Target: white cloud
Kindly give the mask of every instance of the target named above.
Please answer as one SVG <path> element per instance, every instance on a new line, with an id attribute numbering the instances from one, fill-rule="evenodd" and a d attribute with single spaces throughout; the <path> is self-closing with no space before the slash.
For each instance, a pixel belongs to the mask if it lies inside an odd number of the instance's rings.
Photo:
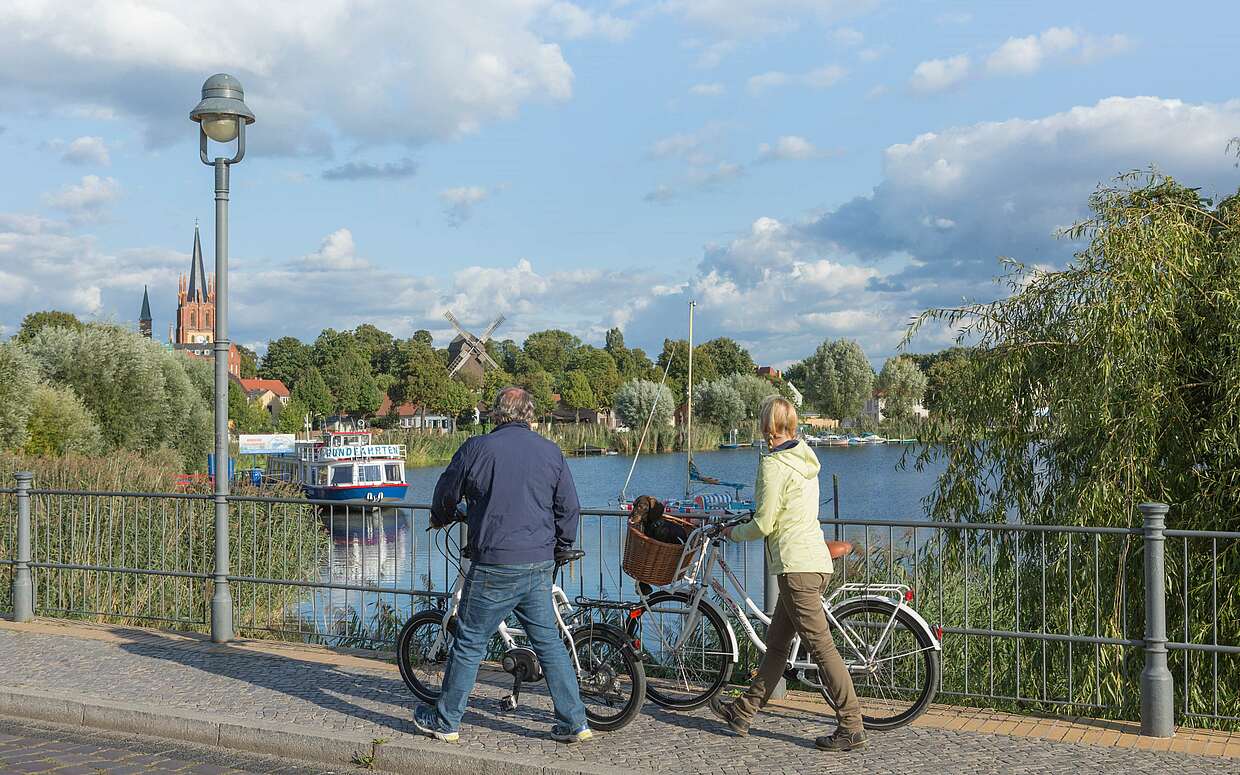
<path id="1" fill-rule="evenodd" d="M 97 136 L 85 136 L 79 137 L 64 145 L 61 160 L 67 163 L 81 165 L 99 165 L 106 166 L 110 164 L 110 158 L 108 149 L 103 139 Z"/>
<path id="2" fill-rule="evenodd" d="M 325 237 L 318 250 L 302 258 L 301 262 L 308 268 L 316 270 L 364 270 L 373 268 L 371 264 L 358 256 L 352 232 L 347 228 L 341 228 Z"/>
<path id="3" fill-rule="evenodd" d="M 789 160 L 807 160 L 817 158 L 823 155 L 812 143 L 803 137 L 792 135 L 780 136 L 774 144 L 762 143 L 758 149 L 758 158 L 762 161 Z"/>
<path id="4" fill-rule="evenodd" d="M 835 43 L 842 46 L 851 47 L 859 46 L 864 42 L 865 38 L 864 34 L 854 28 L 846 27 L 841 27 L 832 31 L 831 38 Z"/>
<path id="5" fill-rule="evenodd" d="M 862 62 L 871 63 L 881 59 L 890 49 L 889 45 L 875 46 L 869 47 L 860 51 L 858 57 Z"/>
<path id="6" fill-rule="evenodd" d="M 460 186 L 441 191 L 439 195 L 444 204 L 444 211 L 450 226 L 459 226 L 470 219 L 476 206 L 484 201 L 489 197 L 491 192 L 485 188 L 477 186 Z"/>
<path id="7" fill-rule="evenodd" d="M 104 178 L 94 175 L 85 175 L 77 185 L 67 185 L 57 192 L 44 195 L 44 204 L 67 213 L 72 220 L 81 222 L 97 220 L 103 215 L 105 210 L 121 196 L 121 186 L 114 178 L 108 177 Z"/>
<path id="8" fill-rule="evenodd" d="M 715 82 L 713 83 L 704 83 L 696 84 L 689 89 L 690 93 L 697 96 L 720 96 L 724 94 L 726 90 L 722 83 Z"/>
<path id="9" fill-rule="evenodd" d="M 633 30 L 633 22 L 606 14 L 595 14 L 573 3 L 560 1 L 552 4 L 546 11 L 546 17 L 553 30 L 557 31 L 560 36 L 570 39 L 577 39 L 591 37 L 600 37 L 616 41 L 625 40 Z"/>
<path id="10" fill-rule="evenodd" d="M 758 95 L 772 89 L 788 85 L 797 84 L 810 88 L 820 89 L 832 87 L 847 75 L 847 69 L 837 65 L 830 65 L 817 68 L 802 74 L 794 75 L 779 71 L 771 71 L 750 77 L 747 81 L 747 87 L 750 94 Z"/>
<path id="11" fill-rule="evenodd" d="M 1131 40 L 1123 35 L 1113 35 L 1100 38 L 1065 27 L 1052 27 L 1037 35 L 1010 38 L 1001 45 L 987 58 L 986 65 L 988 73 L 997 75 L 1028 74 L 1035 72 L 1050 61 L 1071 59 L 1081 63 L 1090 62 L 1126 51 L 1132 46 Z"/>
<path id="12" fill-rule="evenodd" d="M 535 30 L 558 19 L 564 35 L 585 33 L 566 4 L 548 0 L 480 0 L 466 5 L 425 0 L 332 0 L 300 5 L 292 16 L 279 4 L 224 0 L 206 4 L 185 0 L 139 3 L 98 0 L 48 0 L 39 3 L 0 3 L 0 80 L 32 110 L 69 107 L 133 117 L 146 129 L 149 142 L 157 145 L 192 136 L 185 117 L 204 74 L 232 70 L 241 80 L 258 122 L 248 138 L 253 152 L 328 153 L 337 135 L 362 142 L 415 144 L 472 133 L 485 123 L 513 116 L 530 101 L 568 99 L 574 75 L 559 46 Z M 619 28 L 602 17 L 588 15 L 593 34 L 614 34 Z M 324 100 L 324 84 L 348 84 Z"/>
<path id="13" fill-rule="evenodd" d="M 909 84 L 913 90 L 922 93 L 938 92 L 954 86 L 968 76 L 971 66 L 971 61 L 968 55 L 961 54 L 950 58 L 923 61 L 917 65 Z"/>

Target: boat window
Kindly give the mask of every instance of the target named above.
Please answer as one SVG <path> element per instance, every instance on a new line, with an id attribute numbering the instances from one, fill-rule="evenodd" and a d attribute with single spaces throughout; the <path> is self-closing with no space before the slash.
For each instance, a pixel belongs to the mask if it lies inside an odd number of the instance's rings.
<path id="1" fill-rule="evenodd" d="M 401 466 L 398 464 L 386 464 L 385 467 L 386 477 L 386 481 L 398 483 L 402 481 L 402 477 Z"/>
<path id="2" fill-rule="evenodd" d="M 349 484 L 353 484 L 353 466 L 349 465 L 337 466 L 332 467 L 331 483 L 334 485 Z"/>
<path id="3" fill-rule="evenodd" d="M 368 482 L 378 482 L 382 481 L 381 471 L 382 467 L 379 465 L 363 465 L 358 467 L 358 480 Z"/>

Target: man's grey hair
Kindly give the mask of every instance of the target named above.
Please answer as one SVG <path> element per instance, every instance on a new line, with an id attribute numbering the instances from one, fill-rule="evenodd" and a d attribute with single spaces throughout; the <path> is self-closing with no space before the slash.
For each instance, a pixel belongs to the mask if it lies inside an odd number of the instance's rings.
<path id="1" fill-rule="evenodd" d="M 496 425 L 516 421 L 533 424 L 535 414 L 533 399 L 527 391 L 519 387 L 506 387 L 499 391 L 495 400 L 492 415 L 492 420 Z"/>

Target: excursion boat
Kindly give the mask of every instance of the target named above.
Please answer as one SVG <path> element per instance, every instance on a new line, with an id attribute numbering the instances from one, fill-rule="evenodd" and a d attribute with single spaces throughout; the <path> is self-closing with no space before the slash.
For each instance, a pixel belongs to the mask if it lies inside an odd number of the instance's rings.
<path id="1" fill-rule="evenodd" d="M 405 445 L 387 444 L 373 444 L 370 431 L 331 431 L 321 440 L 297 441 L 293 452 L 268 457 L 268 476 L 283 481 L 301 484 L 307 498 L 325 500 L 366 500 L 375 502 L 404 500 L 408 486 L 404 479 L 406 450 Z"/>

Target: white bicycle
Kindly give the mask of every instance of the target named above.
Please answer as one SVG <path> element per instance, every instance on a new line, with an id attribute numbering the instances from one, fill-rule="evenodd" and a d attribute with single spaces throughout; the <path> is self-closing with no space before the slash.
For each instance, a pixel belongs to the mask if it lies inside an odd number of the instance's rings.
<path id="1" fill-rule="evenodd" d="M 690 533 L 681 557 L 677 582 L 652 592 L 647 585 L 639 585 L 642 607 L 634 609 L 627 626 L 629 636 L 642 645 L 649 698 L 660 706 L 688 710 L 706 704 L 724 688 L 740 655 L 733 622 L 738 622 L 759 653 L 767 650 L 754 622 L 769 626 L 771 618 L 751 599 L 719 550 L 726 541 L 722 530 L 749 520 L 747 516 L 702 526 Z M 941 630 L 935 630 L 909 605 L 914 593 L 906 585 L 843 584 L 823 600 L 824 611 L 862 703 L 864 725 L 869 729 L 886 730 L 906 725 L 926 710 L 935 695 L 940 675 Z M 818 670 L 796 637 L 793 642 L 784 676 L 817 689 L 834 709 L 838 704 L 818 679 Z M 852 544 L 828 541 L 833 559 L 849 554 Z M 742 600 L 743 606 L 714 573 L 716 566 Z M 723 610 L 706 595 L 712 591 L 723 606 Z"/>
<path id="2" fill-rule="evenodd" d="M 642 664 L 623 629 L 591 620 L 587 614 L 602 601 L 581 601 L 574 607 L 558 584 L 553 584 L 551 592 L 557 625 L 572 660 L 589 723 L 595 730 L 610 731 L 623 727 L 639 712 L 644 701 L 646 681 Z M 441 607 L 416 612 L 402 628 L 397 640 L 397 660 L 402 678 L 410 689 L 424 702 L 435 703 L 440 696 L 444 671 L 452 641 L 466 574 L 463 557 L 450 595 L 441 602 Z M 523 682 L 543 680 L 545 676 L 535 651 L 520 642 L 526 637 L 521 629 L 501 622 L 490 650 L 504 671 L 514 676 L 512 692 L 504 700 L 505 710 L 516 710 Z M 585 556 L 582 550 L 570 550 L 556 553 L 557 570 Z"/>

